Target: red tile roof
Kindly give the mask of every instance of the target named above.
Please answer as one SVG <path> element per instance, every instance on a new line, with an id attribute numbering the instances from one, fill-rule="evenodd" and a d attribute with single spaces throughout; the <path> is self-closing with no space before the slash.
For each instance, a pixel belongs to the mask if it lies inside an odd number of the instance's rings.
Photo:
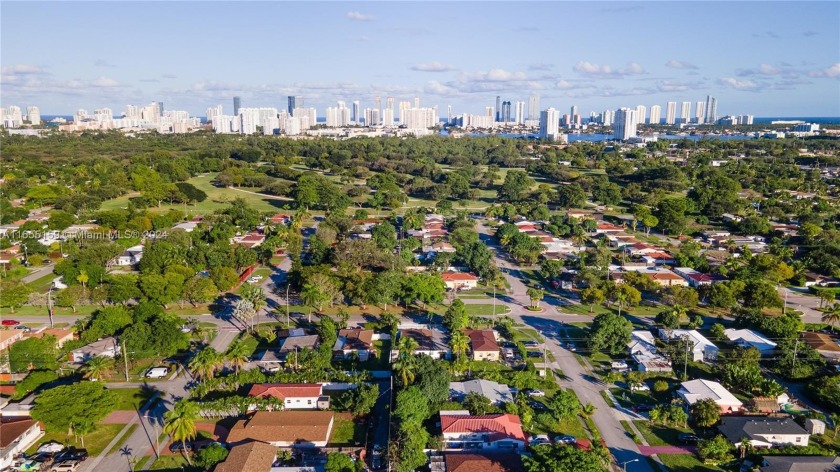
<path id="1" fill-rule="evenodd" d="M 506 438 L 525 441 L 525 436 L 522 430 L 520 418 L 516 415 L 508 414 L 495 414 L 491 415 L 441 415 L 441 426 L 443 434 L 450 433 L 454 434 L 465 433 L 490 433 L 491 440 L 498 440 Z"/>
<path id="2" fill-rule="evenodd" d="M 319 384 L 267 384 L 254 384 L 247 395 L 254 397 L 272 397 L 280 399 L 295 398 L 306 398 L 319 397 L 322 392 L 322 386 Z"/>
<path id="3" fill-rule="evenodd" d="M 481 352 L 492 351 L 499 352 L 499 346 L 492 330 L 469 330 L 465 333 L 469 336 L 472 350 Z"/>
<path id="4" fill-rule="evenodd" d="M 479 279 L 474 275 L 469 273 L 451 272 L 446 272 L 440 275 L 445 282 L 448 281 L 454 282 L 461 281 L 476 281 Z"/>
<path id="5" fill-rule="evenodd" d="M 445 462 L 447 472 L 524 472 L 525 470 L 521 457 L 516 454 L 467 453 L 460 452 L 458 453 L 445 453 Z"/>
<path id="6" fill-rule="evenodd" d="M 333 421 L 333 411 L 258 411 L 248 418 L 237 422 L 231 429 L 227 438 L 227 443 L 235 443 L 248 440 L 253 440 L 267 442 L 293 442 L 297 441 L 312 442 L 324 442 L 328 440 Z"/>
<path id="7" fill-rule="evenodd" d="M 35 420 L 27 419 L 7 422 L 3 422 L 0 428 L 0 448 L 5 448 L 10 445 L 34 425 L 37 423 Z"/>

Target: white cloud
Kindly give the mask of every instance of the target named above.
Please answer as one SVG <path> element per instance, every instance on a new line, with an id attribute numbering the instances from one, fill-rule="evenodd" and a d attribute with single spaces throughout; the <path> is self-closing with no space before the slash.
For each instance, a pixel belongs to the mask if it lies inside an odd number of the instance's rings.
<path id="1" fill-rule="evenodd" d="M 717 80 L 718 84 L 726 86 L 742 91 L 756 91 L 761 88 L 760 84 L 748 79 L 738 79 L 730 77 L 725 77 Z"/>
<path id="2" fill-rule="evenodd" d="M 672 59 L 667 61 L 665 65 L 670 68 L 676 69 L 687 70 L 693 70 L 700 69 L 696 65 L 683 61 L 676 60 Z"/>
<path id="3" fill-rule="evenodd" d="M 429 81 L 425 87 L 424 90 L 425 93 L 437 95 L 450 96 L 459 94 L 459 90 L 451 86 L 442 83 L 437 81 Z"/>
<path id="4" fill-rule="evenodd" d="M 835 63 L 827 68 L 819 70 L 815 70 L 808 73 L 809 76 L 814 77 L 840 78 L 840 63 Z"/>
<path id="5" fill-rule="evenodd" d="M 482 71 L 476 72 L 469 72 L 461 74 L 460 79 L 464 82 L 470 81 L 477 82 L 518 82 L 526 80 L 527 76 L 522 72 L 516 72 L 503 69 L 492 69 L 486 72 Z"/>
<path id="6" fill-rule="evenodd" d="M 112 87 L 119 87 L 122 85 L 118 81 L 104 76 L 100 76 L 100 77 L 92 81 L 91 85 L 95 87 L 111 88 Z"/>
<path id="7" fill-rule="evenodd" d="M 600 65 L 586 61 L 579 61 L 573 68 L 573 70 L 581 74 L 592 76 L 609 77 L 620 77 L 632 75 L 638 75 L 646 73 L 644 69 L 640 64 L 633 62 L 622 68 L 614 68 L 608 64 Z"/>
<path id="8" fill-rule="evenodd" d="M 410 69 L 415 71 L 430 72 L 445 72 L 454 70 L 454 66 L 436 61 L 433 62 L 413 65 Z"/>
<path id="9" fill-rule="evenodd" d="M 346 18 L 357 21 L 375 21 L 376 17 L 369 15 L 356 11 L 350 11 L 346 13 Z"/>
<path id="10" fill-rule="evenodd" d="M 705 86 L 703 82 L 681 82 L 668 79 L 665 79 L 658 82 L 657 85 L 658 90 L 662 92 L 679 92 L 691 90 L 701 89 Z"/>

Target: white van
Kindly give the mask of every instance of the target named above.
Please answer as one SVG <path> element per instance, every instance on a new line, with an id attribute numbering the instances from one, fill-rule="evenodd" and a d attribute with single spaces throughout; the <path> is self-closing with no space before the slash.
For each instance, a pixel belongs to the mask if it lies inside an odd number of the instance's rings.
<path id="1" fill-rule="evenodd" d="M 150 369 L 146 372 L 145 377 L 150 378 L 156 379 L 163 378 L 168 374 L 168 367 L 155 367 Z"/>

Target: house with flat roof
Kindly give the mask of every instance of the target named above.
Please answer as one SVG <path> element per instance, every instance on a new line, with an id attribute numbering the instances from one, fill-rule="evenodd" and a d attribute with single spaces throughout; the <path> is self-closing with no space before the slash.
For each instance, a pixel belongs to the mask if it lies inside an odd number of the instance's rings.
<path id="1" fill-rule="evenodd" d="M 451 414 L 441 410 L 440 419 L 444 449 L 451 450 L 476 449 L 515 452 L 524 451 L 526 444 L 526 438 L 522 428 L 520 419 L 517 415 L 507 414 L 475 415 Z"/>
<path id="2" fill-rule="evenodd" d="M 450 382 L 450 398 L 456 401 L 462 401 L 469 393 L 477 393 L 489 399 L 494 405 L 500 405 L 503 403 L 513 401 L 513 395 L 509 386 L 492 381 L 483 379 L 476 379 L 462 382 Z"/>
<path id="3" fill-rule="evenodd" d="M 259 411 L 252 414 L 247 418 L 239 421 L 232 427 L 228 435 L 227 442 L 233 445 L 247 441 L 260 441 L 278 447 L 324 447 L 328 443 L 334 423 L 334 416 L 332 411 L 298 411 Z"/>
<path id="4" fill-rule="evenodd" d="M 725 336 L 732 342 L 742 347 L 753 347 L 760 351 L 763 354 L 769 354 L 776 349 L 777 344 L 759 333 L 748 329 L 734 329 L 730 328 L 725 330 Z"/>
<path id="5" fill-rule="evenodd" d="M 466 333 L 470 340 L 470 347 L 473 360 L 499 361 L 500 357 L 500 349 L 493 330 L 467 330 Z"/>
<path id="6" fill-rule="evenodd" d="M 324 410 L 329 409 L 329 397 L 324 395 L 322 385 L 317 383 L 309 384 L 302 383 L 294 384 L 270 383 L 264 383 L 260 384 L 254 384 L 249 391 L 248 396 L 262 398 L 275 398 L 283 401 L 284 410 L 314 410 L 319 409 Z"/>
<path id="7" fill-rule="evenodd" d="M 731 413 L 741 411 L 743 404 L 730 392 L 719 383 L 703 379 L 698 379 L 690 381 L 683 382 L 676 394 L 681 398 L 690 406 L 702 400 L 712 400 L 719 406 L 721 413 Z"/>
<path id="8" fill-rule="evenodd" d="M 724 436 L 738 448 L 744 439 L 748 438 L 751 445 L 756 448 L 782 446 L 808 446 L 810 434 L 790 418 L 750 417 L 724 417 L 718 429 Z"/>

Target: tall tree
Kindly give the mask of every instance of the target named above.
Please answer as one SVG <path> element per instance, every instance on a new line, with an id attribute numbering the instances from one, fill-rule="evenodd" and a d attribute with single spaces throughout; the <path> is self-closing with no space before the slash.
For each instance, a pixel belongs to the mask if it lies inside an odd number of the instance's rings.
<path id="1" fill-rule="evenodd" d="M 185 457 L 190 465 L 192 465 L 189 455 L 186 452 L 185 442 L 193 439 L 197 436 L 196 421 L 199 417 L 199 408 L 196 403 L 183 399 L 176 402 L 172 410 L 168 411 L 164 414 L 164 421 L 163 432 L 170 435 L 174 442 L 181 442 Z"/>

